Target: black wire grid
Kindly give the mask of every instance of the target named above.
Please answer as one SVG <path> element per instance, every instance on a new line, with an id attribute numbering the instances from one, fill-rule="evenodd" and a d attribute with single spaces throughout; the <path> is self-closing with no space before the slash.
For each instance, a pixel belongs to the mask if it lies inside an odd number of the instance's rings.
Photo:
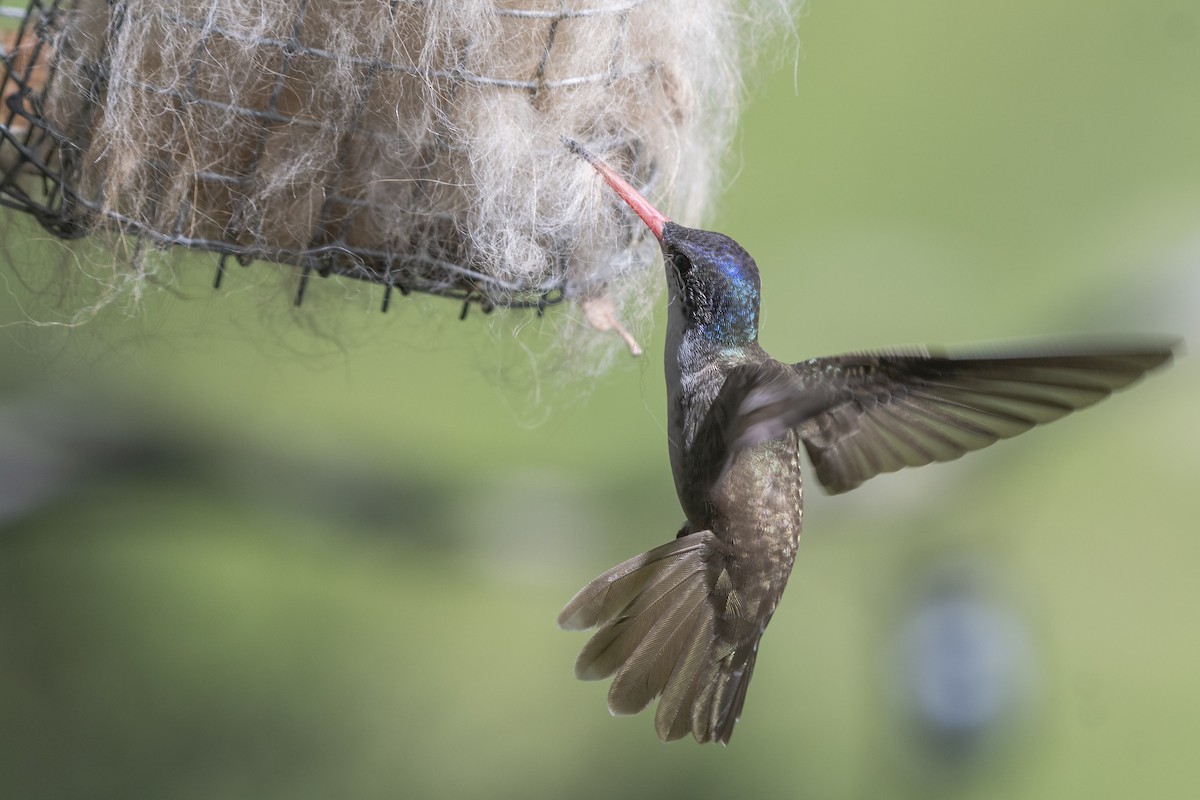
<path id="1" fill-rule="evenodd" d="M 44 114 L 53 92 L 66 90 L 67 81 L 60 79 L 60 59 L 81 52 L 67 22 L 83 0 L 30 0 L 25 10 L 0 5 L 0 14 L 17 19 L 15 31 L 7 37 L 0 80 L 4 103 L 0 113 L 0 205 L 28 213 L 50 233 L 62 239 L 80 239 L 102 225 L 135 239 L 134 258 L 140 257 L 143 242 L 161 249 L 177 246 L 219 254 L 214 286 L 220 286 L 230 258 L 244 266 L 259 260 L 295 265 L 301 269 L 294 303 L 301 303 L 310 275 L 338 275 L 382 284 L 386 311 L 394 290 L 406 295 L 413 291 L 459 299 L 464 317 L 473 303 L 490 312 L 499 295 L 506 306 L 542 310 L 563 300 L 566 278 L 566 248 L 552 248 L 560 262 L 552 275 L 539 285 L 513 286 L 483 271 L 451 230 L 402 251 L 348 241 L 347 230 L 370 202 L 342 190 L 340 176 L 346 153 L 339 149 L 316 226 L 306 247 L 281 247 L 233 226 L 199 238 L 184 231 L 190 209 L 186 198 L 172 227 L 105 208 L 102 199 L 81 189 L 80 168 L 89 143 L 55 126 Z M 194 79 L 199 60 L 214 40 L 242 35 L 204 20 L 167 16 L 169 23 L 203 27 L 191 81 L 173 86 L 141 85 L 142 90 L 171 96 L 177 104 L 218 107 L 257 127 L 256 158 L 271 131 L 281 125 L 307 125 L 331 132 L 343 144 L 356 135 L 380 136 L 380 131 L 359 129 L 370 84 L 382 73 L 404 74 L 441 82 L 448 93 L 470 84 L 526 94 L 534 104 L 547 91 L 616 80 L 620 35 L 614 40 L 610 69 L 593 74 L 546 78 L 560 30 L 573 19 L 611 14 L 622 32 L 631 13 L 646 0 L 610 0 L 605 7 L 567 9 L 567 2 L 541 2 L 545 9 L 496 8 L 497 15 L 538 27 L 544 34 L 541 59 L 525 80 L 476 74 L 465 68 L 466 56 L 450 69 L 432 71 L 371 57 L 339 55 L 301 43 L 300 34 L 309 0 L 299 0 L 290 36 L 253 42 L 257 46 L 279 50 L 279 68 L 265 108 L 239 108 L 198 94 Z M 302 119 L 281 108 L 280 99 L 291 66 L 301 59 L 353 59 L 364 84 L 352 112 L 335 123 L 322 122 L 311 109 Z M 90 47 L 101 55 L 84 64 L 80 119 L 94 117 L 104 100 L 110 77 L 106 54 L 120 31 L 132 0 L 108 0 L 110 20 L 101 48 Z M 199 172 L 194 179 L 237 199 L 237 189 L 254 180 L 255 162 L 235 175 L 212 171 Z M 402 5 L 422 5 L 429 0 L 392 0 L 391 11 Z M 175 165 L 156 162 L 151 168 L 169 172 Z M 69 90 L 80 94 L 78 75 Z M 442 137 L 430 138 L 436 148 Z M 230 220 L 241 216 L 233 209 Z"/>

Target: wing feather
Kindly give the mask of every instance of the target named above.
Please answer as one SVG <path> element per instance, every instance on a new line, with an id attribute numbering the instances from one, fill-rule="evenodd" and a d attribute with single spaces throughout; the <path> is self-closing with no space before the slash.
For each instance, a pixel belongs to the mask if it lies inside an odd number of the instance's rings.
<path id="1" fill-rule="evenodd" d="M 1045 347 L 1007 353 L 982 353 L 959 356 L 937 355 L 923 349 L 865 352 L 805 361 L 789 367 L 768 359 L 731 370 L 697 434 L 695 446 L 723 458 L 705 459 L 695 475 L 687 475 L 690 485 L 713 485 L 741 449 L 782 436 L 789 429 L 797 429 L 813 462 L 820 482 L 832 493 L 846 492 L 873 476 L 911 466 L 951 460 L 1093 404 L 1172 359 L 1174 343 L 1064 351 Z"/>
<path id="2" fill-rule="evenodd" d="M 1171 345 L 1068 353 L 1024 353 L 952 357 L 919 351 L 860 353 L 811 360 L 794 365 L 799 395 L 806 390 L 825 401 L 814 413 L 811 398 L 798 402 L 810 413 L 796 425 L 822 484 L 832 493 L 847 491 L 876 475 L 906 467 L 951 460 L 1093 404 L 1140 378 L 1145 372 L 1171 360 Z"/>

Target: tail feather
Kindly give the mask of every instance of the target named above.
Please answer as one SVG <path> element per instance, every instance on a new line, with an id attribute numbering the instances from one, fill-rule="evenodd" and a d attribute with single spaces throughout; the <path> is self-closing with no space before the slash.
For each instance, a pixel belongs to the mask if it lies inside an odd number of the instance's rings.
<path id="1" fill-rule="evenodd" d="M 697 638 L 688 644 L 697 648 L 696 657 L 681 658 L 662 695 L 656 715 L 656 730 L 662 740 L 671 741 L 684 737 L 690 732 L 697 742 L 719 742 L 727 744 L 742 710 L 757 654 L 757 642 L 731 650 L 723 658 L 718 651 L 722 649 L 714 634 L 714 617 L 710 617 L 703 625 L 695 630 Z"/>
<path id="2" fill-rule="evenodd" d="M 718 576 L 724 572 L 714 553 L 719 549 L 712 531 L 701 531 L 680 538 L 616 566 L 589 583 L 566 606 L 558 617 L 560 626 L 571 630 L 599 626 L 576 661 L 576 675 L 583 679 L 601 679 L 615 674 L 608 696 L 608 707 L 613 714 L 634 714 L 644 709 L 656 697 L 660 697 L 655 718 L 656 734 L 666 742 L 691 734 L 700 742 L 714 741 L 727 742 L 743 704 L 756 653 L 756 641 L 733 643 L 718 634 Z"/>
<path id="3" fill-rule="evenodd" d="M 747 689 L 756 662 L 757 650 L 756 642 L 745 664 L 736 678 L 736 685 L 731 695 L 731 701 L 729 707 L 722 712 L 722 718 L 715 726 L 715 740 L 727 744 L 731 735 L 734 725 L 739 718 L 744 705 Z"/>
<path id="4" fill-rule="evenodd" d="M 629 659 L 631 655 L 663 618 L 671 615 L 690 595 L 697 584 L 703 589 L 703 565 L 685 570 L 671 570 L 636 597 L 624 611 L 614 618 L 602 624 L 581 652 L 576 662 L 575 671 L 577 677 L 584 680 L 599 680 L 610 676 Z"/>
<path id="5" fill-rule="evenodd" d="M 695 698 L 702 687 L 699 679 L 705 664 L 710 660 L 715 622 L 715 614 L 705 614 L 693 630 L 677 662 L 665 687 L 656 712 L 655 725 L 658 736 L 665 741 L 672 741 L 686 736 L 691 726 L 691 709 Z"/>
<path id="6" fill-rule="evenodd" d="M 707 593 L 703 580 L 691 580 L 683 590 L 682 595 L 670 610 L 662 615 L 617 672 L 608 695 L 609 710 L 614 714 L 626 715 L 640 712 L 663 691 L 691 631 L 695 628 L 700 615 L 706 613 Z"/>
<path id="7" fill-rule="evenodd" d="M 585 630 L 611 619 L 626 608 L 645 588 L 664 573 L 679 565 L 680 560 L 692 553 L 703 561 L 707 556 L 712 536 L 711 532 L 703 531 L 680 538 L 623 562 L 590 582 L 564 607 L 558 618 L 558 625 L 565 630 Z"/>
<path id="8" fill-rule="evenodd" d="M 709 676 L 706 692 L 695 700 L 692 711 L 692 732 L 697 741 L 719 741 L 727 744 L 735 723 L 740 715 L 756 658 L 756 645 L 740 648 L 714 664 L 713 674 Z"/>

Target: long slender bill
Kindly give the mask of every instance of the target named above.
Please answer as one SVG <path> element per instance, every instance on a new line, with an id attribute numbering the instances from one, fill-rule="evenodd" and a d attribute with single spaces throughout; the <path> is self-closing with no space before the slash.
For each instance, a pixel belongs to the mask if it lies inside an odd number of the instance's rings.
<path id="1" fill-rule="evenodd" d="M 664 225 L 671 220 L 660 212 L 630 184 L 612 168 L 577 142 L 567 138 L 566 143 L 569 148 L 588 162 L 612 188 L 637 214 L 656 237 L 661 241 Z"/>

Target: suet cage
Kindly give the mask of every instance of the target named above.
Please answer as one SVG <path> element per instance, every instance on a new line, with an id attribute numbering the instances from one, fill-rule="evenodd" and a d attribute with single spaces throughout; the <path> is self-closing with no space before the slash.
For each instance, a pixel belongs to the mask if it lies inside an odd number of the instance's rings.
<path id="1" fill-rule="evenodd" d="M 112 268 L 129 270 L 145 253 L 180 247 L 215 253 L 217 286 L 231 263 L 272 262 L 296 267 L 295 302 L 302 300 L 310 275 L 340 275 L 382 285 L 384 309 L 395 292 L 439 294 L 487 309 L 601 300 L 621 318 L 644 317 L 653 296 L 652 248 L 641 226 L 599 188 L 591 171 L 562 146 L 564 137 L 577 139 L 614 164 L 682 221 L 702 218 L 733 123 L 740 89 L 738 43 L 748 19 L 727 0 L 34 0 L 5 7 L 0 122 L 0 205 L 28 214 L 56 238 L 121 241 Z"/>

